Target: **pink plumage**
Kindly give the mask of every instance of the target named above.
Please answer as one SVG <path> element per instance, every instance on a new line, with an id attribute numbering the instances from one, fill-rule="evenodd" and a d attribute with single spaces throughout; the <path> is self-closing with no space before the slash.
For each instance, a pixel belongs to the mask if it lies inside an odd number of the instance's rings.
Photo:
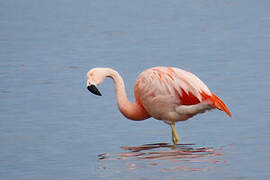
<path id="1" fill-rule="evenodd" d="M 208 88 L 198 77 L 191 73 L 178 68 L 164 67 L 155 67 L 146 70 L 140 74 L 135 84 L 134 91 L 135 96 L 137 101 L 141 103 L 144 108 L 149 115 L 157 119 L 162 120 L 168 123 L 173 123 L 173 122 L 186 120 L 191 117 L 199 113 L 215 108 L 225 111 L 230 117 L 231 115 L 226 106 L 220 99 L 211 92 Z"/>
<path id="2" fill-rule="evenodd" d="M 94 68 L 87 73 L 87 85 L 89 90 L 94 94 L 101 95 L 95 86 L 101 84 L 106 77 L 110 77 L 114 80 L 116 97 L 119 110 L 124 116 L 132 120 L 144 120 L 150 117 L 163 121 L 166 123 L 171 125 L 172 131 L 173 142 L 177 143 L 179 138 L 173 123 L 180 121 L 184 121 L 199 113 L 216 108 L 225 112 L 231 117 L 231 113 L 226 106 L 223 101 L 210 91 L 208 87 L 195 75 L 182 69 L 170 67 L 154 67 L 146 70 L 140 74 L 136 81 L 134 88 L 134 93 L 136 101 L 133 103 L 128 100 L 125 89 L 124 82 L 120 75 L 115 70 L 108 68 Z"/>

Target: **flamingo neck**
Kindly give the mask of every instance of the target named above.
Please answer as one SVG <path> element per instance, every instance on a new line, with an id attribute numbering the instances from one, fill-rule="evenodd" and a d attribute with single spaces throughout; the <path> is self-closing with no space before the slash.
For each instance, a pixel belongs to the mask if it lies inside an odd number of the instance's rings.
<path id="1" fill-rule="evenodd" d="M 108 73 L 109 72 L 107 76 L 112 78 L 114 82 L 115 86 L 115 91 L 118 107 L 120 111 L 126 118 L 139 121 L 140 120 L 144 120 L 150 117 L 141 104 L 137 102 L 137 101 L 133 103 L 129 101 L 127 96 L 126 93 L 124 82 L 122 78 L 117 71 L 116 71 L 112 69 L 108 69 Z"/>

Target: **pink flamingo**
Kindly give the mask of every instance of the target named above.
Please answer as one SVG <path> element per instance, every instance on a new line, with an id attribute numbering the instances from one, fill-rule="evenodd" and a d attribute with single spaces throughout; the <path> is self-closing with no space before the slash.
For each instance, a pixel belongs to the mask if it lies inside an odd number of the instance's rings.
<path id="1" fill-rule="evenodd" d="M 136 101 L 133 103 L 129 101 L 126 94 L 124 82 L 118 72 L 110 68 L 95 68 L 90 70 L 87 74 L 87 89 L 94 94 L 101 96 L 101 94 L 96 86 L 102 83 L 107 76 L 113 79 L 115 86 L 115 90 L 116 98 L 119 110 L 126 118 L 137 121 L 145 120 L 152 117 L 158 120 L 161 120 L 170 125 L 172 132 L 172 140 L 175 145 L 179 142 L 179 137 L 175 127 L 175 122 L 184 121 L 199 113 L 216 108 L 227 113 L 231 118 L 231 114 L 230 112 L 222 100 L 209 90 L 207 86 L 195 75 L 182 69 L 170 67 L 153 67 L 142 72 L 137 79 L 134 88 L 134 93 Z"/>

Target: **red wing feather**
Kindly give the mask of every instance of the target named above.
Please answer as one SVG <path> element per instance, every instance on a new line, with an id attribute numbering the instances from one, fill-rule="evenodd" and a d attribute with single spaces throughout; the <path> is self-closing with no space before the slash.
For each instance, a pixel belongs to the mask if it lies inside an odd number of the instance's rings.
<path id="1" fill-rule="evenodd" d="M 179 98 L 182 105 L 194 105 L 200 103 L 200 100 L 190 92 L 187 93 L 181 88 L 180 87 L 181 91 L 181 96 L 179 93 L 175 88 L 175 92 L 178 97 Z"/>
<path id="2" fill-rule="evenodd" d="M 202 97 L 202 101 L 209 100 L 211 101 L 213 106 L 218 109 L 223 111 L 228 114 L 228 116 L 232 117 L 231 113 L 230 112 L 224 102 L 217 96 L 213 93 L 212 92 L 212 96 L 209 95 L 204 92 L 202 92 L 200 93 Z M 190 92 L 186 93 L 181 87 L 181 95 L 179 94 L 177 90 L 175 90 L 175 92 L 180 100 L 182 105 L 193 105 L 197 104 L 201 102 L 197 97 Z"/>

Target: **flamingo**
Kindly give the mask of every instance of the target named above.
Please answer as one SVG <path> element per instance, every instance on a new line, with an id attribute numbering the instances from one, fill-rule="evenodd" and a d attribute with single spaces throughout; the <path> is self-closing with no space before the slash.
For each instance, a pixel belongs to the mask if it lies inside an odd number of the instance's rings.
<path id="1" fill-rule="evenodd" d="M 203 113 L 208 110 L 214 109 L 218 109 L 225 112 L 230 118 L 232 115 L 222 100 L 212 92 L 209 89 L 197 76 L 189 72 L 179 68 L 169 67 L 152 67 L 142 72 L 138 77 L 135 83 L 134 90 L 135 102 L 133 103 L 128 100 L 123 79 L 118 72 L 110 68 L 93 68 L 87 72 L 87 89 L 94 94 L 101 96 L 100 92 L 96 87 L 103 82 L 106 77 L 112 78 L 114 82 L 117 104 L 120 111 L 125 117 L 131 120 L 138 121 L 146 120 L 151 117 L 163 121 L 171 127 L 172 139 L 173 144 L 178 144 L 179 140 L 179 137 L 174 124 L 179 121 L 184 121 L 194 116 L 199 113 Z"/>

